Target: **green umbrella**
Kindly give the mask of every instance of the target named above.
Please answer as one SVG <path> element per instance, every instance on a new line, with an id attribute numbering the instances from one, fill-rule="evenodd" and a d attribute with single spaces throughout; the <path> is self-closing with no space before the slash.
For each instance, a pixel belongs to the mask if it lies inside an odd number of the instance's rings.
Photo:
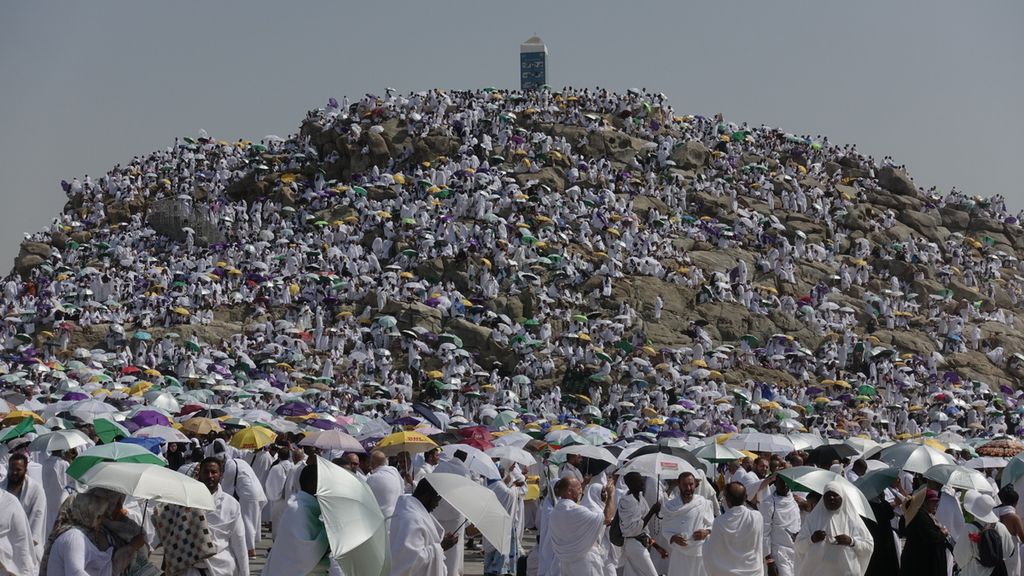
<path id="1" fill-rule="evenodd" d="M 588 322 L 589 319 L 584 315 L 580 314 L 576 314 L 571 317 L 572 321 L 583 322 Z"/>
<path id="2" fill-rule="evenodd" d="M 23 436 L 28 433 L 34 431 L 34 419 L 30 417 L 24 419 L 17 425 L 9 429 L 0 436 L 0 444 L 16 438 Z"/>
<path id="3" fill-rule="evenodd" d="M 740 340 L 747 342 L 748 345 L 753 348 L 760 346 L 760 340 L 755 336 L 751 334 L 745 334 Z"/>
<path id="4" fill-rule="evenodd" d="M 607 354 L 603 352 L 598 352 L 594 355 L 600 359 L 607 362 L 612 362 L 612 358 Z"/>
<path id="5" fill-rule="evenodd" d="M 366 189 L 362 187 L 358 186 L 355 186 L 350 189 L 356 194 L 356 195 L 364 197 L 368 195 L 368 193 Z"/>
<path id="6" fill-rule="evenodd" d="M 198 343 L 197 343 L 190 340 L 185 342 L 185 349 L 196 353 L 200 352 L 200 347 Z"/>
<path id="7" fill-rule="evenodd" d="M 381 326 L 385 328 L 394 328 L 397 324 L 397 319 L 393 316 L 384 315 L 377 318 L 377 323 Z"/>
<path id="8" fill-rule="evenodd" d="M 261 144 L 252 144 L 250 148 L 260 153 L 263 153 L 268 151 L 267 147 Z"/>
<path id="9" fill-rule="evenodd" d="M 858 390 L 860 395 L 869 396 L 874 396 L 878 393 L 875 388 L 869 385 L 861 385 Z"/>
<path id="10" fill-rule="evenodd" d="M 538 320 L 534 318 L 530 318 L 523 323 L 524 326 L 530 327 L 534 327 L 539 325 L 539 321 Z"/>
<path id="11" fill-rule="evenodd" d="M 1020 453 L 1009 460 L 1009 462 L 1003 470 L 1000 477 L 1000 486 L 1002 487 L 1013 484 L 1017 479 L 1024 475 L 1024 453 Z"/>
<path id="12" fill-rule="evenodd" d="M 79 480 L 87 471 L 100 462 L 125 462 L 147 464 L 153 464 L 161 467 L 166 466 L 166 461 L 140 445 L 117 442 L 89 448 L 76 457 L 67 470 L 67 474 Z"/>
<path id="13" fill-rule="evenodd" d="M 492 426 L 499 428 L 509 425 L 512 422 L 517 419 L 518 416 L 515 413 L 506 411 L 500 413 L 494 418 L 492 422 Z"/>
<path id="14" fill-rule="evenodd" d="M 104 418 L 96 418 L 93 423 L 95 432 L 103 444 L 109 444 L 113 442 L 117 439 L 129 437 L 130 433 L 125 427 L 118 423 Z"/>
<path id="15" fill-rule="evenodd" d="M 463 340 L 455 334 L 448 333 L 440 334 L 440 340 L 450 342 L 456 346 L 456 347 L 461 348 L 464 346 Z"/>

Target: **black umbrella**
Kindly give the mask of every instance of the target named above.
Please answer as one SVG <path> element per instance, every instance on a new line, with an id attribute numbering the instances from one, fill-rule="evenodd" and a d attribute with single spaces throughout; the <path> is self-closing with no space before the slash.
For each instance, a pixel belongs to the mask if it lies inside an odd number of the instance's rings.
<path id="1" fill-rule="evenodd" d="M 437 429 L 442 429 L 443 427 L 435 412 L 428 406 L 420 402 L 416 402 L 412 406 L 413 413 L 414 412 L 422 417 Z"/>
<path id="2" fill-rule="evenodd" d="M 840 461 L 858 455 L 858 451 L 846 444 L 825 444 L 817 447 L 809 451 L 806 463 L 814 465 L 828 467 L 835 461 Z"/>
<path id="3" fill-rule="evenodd" d="M 705 469 L 706 464 L 701 460 L 685 449 L 680 447 L 657 445 L 653 445 L 644 446 L 636 450 L 629 455 L 630 459 L 644 455 L 656 453 L 663 453 L 683 459 L 698 469 Z"/>

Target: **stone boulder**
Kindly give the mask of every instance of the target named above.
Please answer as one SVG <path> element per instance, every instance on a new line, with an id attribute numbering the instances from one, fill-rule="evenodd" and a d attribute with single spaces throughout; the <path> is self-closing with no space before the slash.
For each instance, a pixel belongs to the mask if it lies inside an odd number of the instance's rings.
<path id="1" fill-rule="evenodd" d="M 52 252 L 51 246 L 47 244 L 39 242 L 30 242 L 26 241 L 21 244 L 18 256 L 15 258 L 14 269 L 23 279 L 28 277 L 29 273 L 35 268 L 43 264 L 50 256 Z"/>
<path id="2" fill-rule="evenodd" d="M 918 196 L 917 188 L 913 182 L 906 173 L 890 166 L 885 166 L 878 171 L 877 176 L 879 184 L 884 188 L 889 191 L 896 194 L 906 196 Z"/>
<path id="3" fill-rule="evenodd" d="M 687 170 L 702 168 L 708 164 L 711 156 L 710 151 L 703 143 L 695 140 L 691 140 L 675 147 L 670 157 L 675 162 L 677 167 Z"/>
<path id="4" fill-rule="evenodd" d="M 415 327 L 420 327 L 435 333 L 443 332 L 442 323 L 442 314 L 439 310 L 418 302 L 404 302 L 389 300 L 383 309 L 383 313 L 394 316 L 398 321 L 399 329 L 409 329 Z"/>
<path id="5" fill-rule="evenodd" d="M 514 351 L 499 344 L 491 337 L 492 329 L 475 324 L 463 318 L 457 318 L 447 323 L 446 330 L 462 339 L 465 349 L 478 354 L 477 362 L 483 367 L 488 368 L 495 362 L 500 362 L 505 366 L 509 366 L 517 361 L 517 357 Z"/>

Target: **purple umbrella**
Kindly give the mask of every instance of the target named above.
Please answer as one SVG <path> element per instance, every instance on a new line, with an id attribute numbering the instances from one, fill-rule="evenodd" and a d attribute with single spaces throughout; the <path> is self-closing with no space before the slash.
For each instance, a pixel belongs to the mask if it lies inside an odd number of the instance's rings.
<path id="1" fill-rule="evenodd" d="M 87 394 L 80 392 L 75 391 L 66 393 L 61 399 L 63 401 L 71 401 L 84 400 L 90 398 Z"/>
<path id="2" fill-rule="evenodd" d="M 170 426 L 170 420 L 164 415 L 162 413 L 151 410 L 142 410 L 129 419 L 140 427 L 144 427 L 157 425 Z"/>
<path id="3" fill-rule="evenodd" d="M 300 416 L 304 416 L 314 412 L 313 408 L 307 404 L 300 402 L 289 402 L 280 406 L 276 409 L 276 413 L 283 416 L 291 416 L 295 417 Z"/>
<path id="4" fill-rule="evenodd" d="M 330 430 L 342 428 L 337 423 L 329 420 L 323 419 L 312 419 L 302 422 L 306 425 L 323 430 Z"/>

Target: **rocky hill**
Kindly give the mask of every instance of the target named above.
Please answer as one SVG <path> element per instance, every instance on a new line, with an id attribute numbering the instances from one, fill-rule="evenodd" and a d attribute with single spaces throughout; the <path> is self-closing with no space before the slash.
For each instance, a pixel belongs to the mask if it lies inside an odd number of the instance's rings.
<path id="1" fill-rule="evenodd" d="M 78 347 L 116 350 L 142 329 L 156 342 L 169 331 L 237 358 L 243 346 L 310 374 L 320 374 L 328 360 L 351 376 L 373 374 L 384 360 L 403 370 L 418 355 L 424 372 L 445 365 L 442 342 L 467 351 L 473 370 L 527 375 L 542 385 L 577 377 L 597 381 L 662 377 L 663 372 L 736 384 L 754 381 L 791 386 L 872 379 L 872 358 L 889 357 L 892 374 L 911 372 L 950 383 L 976 381 L 1015 390 L 1022 380 L 1016 359 L 1024 341 L 1016 330 L 1024 230 L 999 199 L 918 188 L 904 169 L 821 138 L 674 112 L 662 95 L 639 91 L 621 95 L 581 91 L 519 93 L 498 91 L 436 92 L 372 97 L 309 111 L 295 136 L 256 143 L 190 139 L 112 170 L 102 180 L 64 183 L 68 202 L 56 225 L 23 242 L 5 297 L 6 316 L 19 318 L 8 331 L 42 350 L 68 331 L 65 356 Z"/>

